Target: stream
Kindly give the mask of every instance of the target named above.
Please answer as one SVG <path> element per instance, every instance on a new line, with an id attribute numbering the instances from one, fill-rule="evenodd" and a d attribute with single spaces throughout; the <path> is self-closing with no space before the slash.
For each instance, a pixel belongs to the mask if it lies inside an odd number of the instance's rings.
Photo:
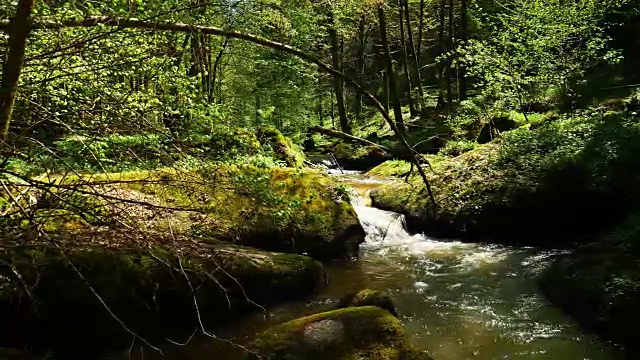
<path id="1" fill-rule="evenodd" d="M 435 360 L 543 359 L 578 360 L 622 359 L 623 355 L 615 348 L 582 331 L 574 322 L 546 301 L 537 289 L 536 277 L 560 251 L 436 240 L 420 234 L 412 235 L 406 232 L 402 215 L 369 207 L 368 191 L 381 185 L 383 181 L 363 178 L 355 172 L 338 175 L 341 180 L 355 189 L 360 196 L 354 205 L 367 235 L 358 262 L 327 267 L 330 279 L 329 285 L 307 302 L 292 302 L 268 309 L 267 313 L 257 313 L 248 315 L 216 334 L 240 344 L 249 344 L 256 333 L 269 326 L 302 316 L 330 309 L 338 299 L 348 293 L 367 288 L 386 291 L 396 301 L 402 321 L 407 332 L 418 347 L 428 350 Z M 187 346 L 170 349 L 164 359 L 242 359 L 243 351 L 226 343 L 206 338 L 195 339 Z"/>

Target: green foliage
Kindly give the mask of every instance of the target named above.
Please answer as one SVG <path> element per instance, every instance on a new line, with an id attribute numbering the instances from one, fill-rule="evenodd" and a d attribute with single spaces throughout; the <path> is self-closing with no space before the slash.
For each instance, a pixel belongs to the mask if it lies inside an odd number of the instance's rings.
<path id="1" fill-rule="evenodd" d="M 150 168 L 162 164 L 162 158 L 166 157 L 164 140 L 161 136 L 154 134 L 140 134 L 138 135 L 116 135 L 98 138 L 90 138 L 83 136 L 70 137 L 55 143 L 57 157 L 51 160 L 60 159 L 66 165 L 75 169 L 86 167 L 93 169 L 98 169 L 102 168 L 127 170 L 138 166 Z"/>
<path id="2" fill-rule="evenodd" d="M 551 89 L 557 89 L 558 93 L 568 102 L 574 101 L 585 73 L 597 64 L 604 62 L 615 63 L 619 57 L 619 53 L 607 46 L 608 38 L 601 23 L 602 17 L 625 1 L 584 1 L 577 5 L 569 5 L 561 1 L 551 0 L 538 1 L 534 0 L 526 0 L 509 5 L 492 13 L 478 7 L 474 11 L 478 12 L 483 19 L 478 24 L 488 36 L 470 40 L 462 52 L 471 73 L 480 81 L 476 84 L 485 98 L 491 102 L 493 107 L 509 110 L 514 109 L 523 110 L 531 102 L 545 102 L 549 100 L 545 94 Z"/>
<path id="3" fill-rule="evenodd" d="M 171 169 L 102 175 L 110 180 L 127 180 L 122 186 L 124 190 L 137 191 L 155 198 L 160 204 L 188 209 L 196 209 L 204 216 L 194 218 L 179 214 L 180 223 L 173 231 L 205 239 L 215 239 L 236 242 L 269 250 L 293 253 L 304 253 L 317 258 L 344 258 L 357 255 L 357 246 L 364 238 L 364 233 L 354 210 L 344 193 L 346 189 L 327 175 L 315 170 L 271 167 L 261 168 L 255 166 L 223 164 L 196 169 L 186 170 Z"/>
<path id="4" fill-rule="evenodd" d="M 602 229 L 625 214 L 640 197 L 635 181 L 640 163 L 636 155 L 639 151 L 640 127 L 631 113 L 619 113 L 614 116 L 588 112 L 580 116 L 566 117 L 531 130 L 522 128 L 503 133 L 500 139 L 453 158 L 435 163 L 433 173 L 427 172 L 440 207 L 435 208 L 430 203 L 419 178 L 414 175 L 410 184 L 395 183 L 384 186 L 372 196 L 375 204 L 405 213 L 434 233 L 445 236 L 496 237 L 510 237 L 516 234 L 523 240 L 522 232 L 528 234 L 527 240 L 545 242 L 552 237 L 564 237 L 567 233 L 586 232 Z M 605 215 L 597 209 L 609 208 Z M 545 229 L 554 229 L 553 234 L 547 234 Z"/>
<path id="5" fill-rule="evenodd" d="M 469 140 L 451 140 L 446 143 L 444 147 L 440 149 L 439 154 L 447 156 L 457 156 L 472 150 L 478 146 L 477 142 Z"/>

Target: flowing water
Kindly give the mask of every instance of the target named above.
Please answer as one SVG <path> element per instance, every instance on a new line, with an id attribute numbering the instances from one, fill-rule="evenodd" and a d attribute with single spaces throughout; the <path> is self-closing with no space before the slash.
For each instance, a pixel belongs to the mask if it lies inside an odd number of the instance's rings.
<path id="1" fill-rule="evenodd" d="M 536 277 L 560 251 L 553 251 L 530 248 L 477 244 L 432 239 L 423 235 L 412 235 L 406 232 L 403 217 L 399 214 L 368 207 L 367 191 L 380 185 L 380 181 L 360 178 L 352 173 L 339 177 L 356 189 L 361 196 L 355 207 L 367 235 L 365 243 L 361 245 L 361 257 L 356 263 L 329 267 L 330 285 L 308 302 L 285 304 L 262 313 L 249 315 L 217 334 L 240 344 L 247 344 L 256 333 L 271 325 L 297 317 L 329 309 L 338 299 L 348 293 L 367 288 L 387 291 L 396 301 L 402 322 L 416 345 L 427 350 L 436 360 L 491 359 L 550 359 L 569 360 L 623 359 L 622 355 L 614 348 L 581 331 L 576 324 L 547 302 L 537 290 Z M 189 345 L 170 352 L 168 358 L 183 359 L 242 359 L 242 350 L 211 339 L 197 339 Z"/>

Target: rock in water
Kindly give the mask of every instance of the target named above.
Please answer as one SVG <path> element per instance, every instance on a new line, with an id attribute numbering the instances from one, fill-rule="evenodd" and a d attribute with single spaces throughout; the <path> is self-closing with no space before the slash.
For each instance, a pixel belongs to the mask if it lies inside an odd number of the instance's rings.
<path id="1" fill-rule="evenodd" d="M 337 360 L 365 359 L 386 360 L 427 360 L 431 358 L 425 353 L 416 349 L 412 343 L 408 340 L 400 321 L 387 311 L 375 306 L 363 306 L 346 308 L 322 313 L 297 319 L 283 324 L 272 327 L 259 336 L 252 346 L 255 353 L 247 355 L 247 359 L 280 360 L 328 359 Z"/>
<path id="2" fill-rule="evenodd" d="M 337 306 L 338 309 L 350 307 L 375 306 L 389 311 L 393 316 L 398 317 L 398 313 L 397 308 L 393 299 L 381 291 L 365 289 L 367 290 L 362 290 L 357 293 L 347 295 L 340 300 Z"/>

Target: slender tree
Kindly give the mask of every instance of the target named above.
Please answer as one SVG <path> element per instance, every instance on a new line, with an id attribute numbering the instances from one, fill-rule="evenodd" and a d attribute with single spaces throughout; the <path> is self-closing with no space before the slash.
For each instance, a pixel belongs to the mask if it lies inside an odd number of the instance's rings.
<path id="1" fill-rule="evenodd" d="M 347 115 L 344 99 L 344 91 L 343 80 L 339 77 L 334 76 L 333 79 L 334 92 L 336 97 L 336 102 L 341 130 L 346 133 L 350 134 L 352 131 Z M 331 9 L 329 12 L 329 23 L 328 28 L 331 51 L 332 67 L 340 72 L 342 63 L 340 47 L 338 43 L 338 38 L 333 14 Z"/>
<path id="2" fill-rule="evenodd" d="M 407 86 L 407 98 L 410 110 L 411 117 L 417 117 L 417 111 L 413 100 L 412 91 L 412 81 L 410 71 L 409 72 L 407 46 L 405 36 L 404 26 L 403 5 L 403 0 L 398 0 L 398 14 L 399 34 L 402 53 L 401 56 L 401 60 Z"/>
<path id="3" fill-rule="evenodd" d="M 386 67 L 387 87 L 394 113 L 395 121 L 395 126 L 401 134 L 405 134 L 406 128 L 403 119 L 401 107 L 398 94 L 396 88 L 396 84 L 393 69 L 393 65 L 388 42 L 386 20 L 383 5 L 381 4 L 378 8 L 378 14 L 380 33 Z"/>
<path id="4" fill-rule="evenodd" d="M 460 0 L 460 18 L 459 37 L 463 46 L 465 46 L 467 42 L 469 34 L 468 23 L 468 0 Z M 467 97 L 466 68 L 464 64 L 461 63 L 458 66 L 458 95 L 460 100 L 465 100 Z"/>
<path id="5" fill-rule="evenodd" d="M 445 77 L 446 64 L 441 58 L 445 53 L 446 49 L 445 38 L 445 12 L 446 0 L 440 0 L 438 11 L 438 43 L 436 53 L 436 58 L 438 58 L 438 65 L 437 69 L 438 77 L 438 89 L 439 87 L 437 106 L 438 109 L 443 109 L 445 106 L 444 90 L 445 86 L 444 75 Z"/>
<path id="6" fill-rule="evenodd" d="M 448 59 L 446 63 L 446 81 L 447 103 L 447 110 L 450 114 L 453 101 L 453 89 L 452 85 L 453 71 L 453 57 L 452 53 L 454 48 L 455 36 L 454 8 L 454 4 L 453 0 L 449 0 L 448 7 L 448 36 L 447 43 L 446 47 L 449 53 L 448 55 Z"/>
<path id="7" fill-rule="evenodd" d="M 408 44 L 412 62 L 413 66 L 413 72 L 414 86 L 417 87 L 419 97 L 421 100 L 424 96 L 422 85 L 422 80 L 420 72 L 420 62 L 417 53 L 413 38 L 413 34 L 411 25 L 409 7 L 408 0 L 400 0 L 404 6 L 404 11 L 406 23 Z"/>
<path id="8" fill-rule="evenodd" d="M 420 67 L 421 57 L 421 52 L 423 40 L 424 18 L 424 6 L 425 8 L 424 0 L 420 0 L 419 15 L 419 23 L 418 32 L 417 49 L 418 67 Z"/>
<path id="9" fill-rule="evenodd" d="M 29 23 L 29 19 L 34 8 L 35 0 L 20 0 L 18 3 L 16 14 L 9 27 L 9 33 L 8 52 L 6 61 L 3 67 L 2 79 L 0 85 L 0 141 L 4 142 L 7 137 L 12 117 L 13 110 L 18 89 L 18 83 L 22 69 L 27 39 L 30 30 Z"/>
<path id="10" fill-rule="evenodd" d="M 360 84 L 360 86 L 364 87 L 365 69 L 365 56 L 366 46 L 365 23 L 365 18 L 362 16 L 359 21 L 358 25 L 357 46 L 356 63 L 356 67 L 355 71 L 356 79 Z M 354 111 L 357 118 L 361 117 L 361 113 L 363 104 L 363 97 L 362 93 L 356 92 L 355 96 L 354 107 Z"/>

